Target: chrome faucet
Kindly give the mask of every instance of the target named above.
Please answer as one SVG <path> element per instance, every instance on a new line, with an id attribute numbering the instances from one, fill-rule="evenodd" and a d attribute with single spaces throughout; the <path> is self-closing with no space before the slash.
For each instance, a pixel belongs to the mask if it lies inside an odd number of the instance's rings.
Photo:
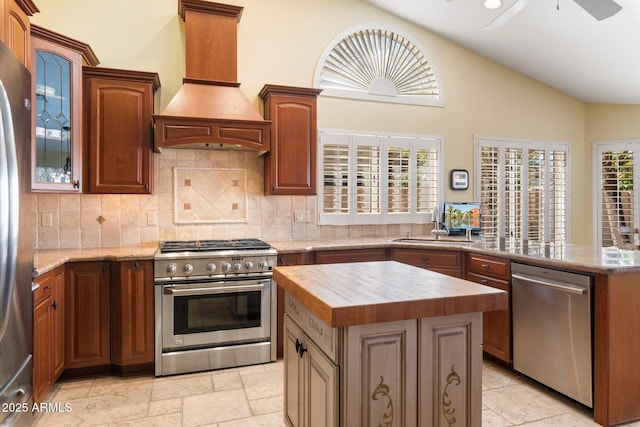
<path id="1" fill-rule="evenodd" d="M 436 205 L 433 210 L 432 215 L 432 222 L 434 222 L 434 229 L 431 230 L 431 234 L 435 237 L 436 240 L 439 240 L 440 236 L 445 236 L 449 234 L 447 229 L 441 230 L 440 227 L 440 218 L 438 206 Z"/>
<path id="2" fill-rule="evenodd" d="M 463 215 L 463 220 L 464 220 L 466 216 L 466 222 L 467 226 L 465 232 L 465 238 L 467 241 L 471 241 L 472 234 L 471 225 L 471 216 L 469 212 L 465 212 Z"/>

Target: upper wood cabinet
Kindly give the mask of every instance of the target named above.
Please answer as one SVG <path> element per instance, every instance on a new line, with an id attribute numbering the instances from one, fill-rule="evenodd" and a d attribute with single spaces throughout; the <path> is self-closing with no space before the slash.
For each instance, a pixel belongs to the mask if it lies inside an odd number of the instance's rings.
<path id="1" fill-rule="evenodd" d="M 271 132 L 271 151 L 264 156 L 265 194 L 276 195 L 316 195 L 317 102 L 317 97 L 322 89 L 305 88 L 271 85 L 265 85 L 259 95 L 264 102 L 264 119 L 272 121 Z"/>
<path id="2" fill-rule="evenodd" d="M 154 92 L 161 86 L 157 73 L 124 70 L 96 67 L 83 67 L 84 153 L 85 193 L 148 194 L 152 193 L 153 173 L 152 149 L 153 141 L 153 118 Z"/>
<path id="3" fill-rule="evenodd" d="M 39 11 L 35 4 L 30 0 L 0 0 L 0 23 L 2 27 L 0 31 L 0 41 L 4 42 L 26 67 L 30 67 L 30 22 L 28 17 Z"/>
<path id="4" fill-rule="evenodd" d="M 83 187 L 82 176 L 82 85 L 81 73 L 83 65 L 98 65 L 98 60 L 88 45 L 37 26 L 31 25 L 31 56 L 32 88 L 32 118 L 35 128 L 32 137 L 32 190 L 37 191 L 64 192 L 81 192 Z"/>

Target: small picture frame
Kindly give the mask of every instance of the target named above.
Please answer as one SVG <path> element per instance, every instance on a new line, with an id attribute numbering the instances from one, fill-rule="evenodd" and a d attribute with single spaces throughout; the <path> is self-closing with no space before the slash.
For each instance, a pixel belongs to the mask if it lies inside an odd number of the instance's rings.
<path id="1" fill-rule="evenodd" d="M 450 186 L 452 190 L 464 190 L 468 189 L 469 183 L 469 175 L 467 170 L 457 169 L 452 169 L 450 176 Z"/>

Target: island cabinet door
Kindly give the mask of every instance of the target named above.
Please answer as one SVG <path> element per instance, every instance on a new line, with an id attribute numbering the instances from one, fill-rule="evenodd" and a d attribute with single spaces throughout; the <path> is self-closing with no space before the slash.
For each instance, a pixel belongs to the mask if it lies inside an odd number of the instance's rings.
<path id="1" fill-rule="evenodd" d="M 453 425 L 463 427 L 481 427 L 482 337 L 482 313 L 471 313 L 441 317 L 425 318 L 420 320 L 420 345 L 419 390 L 421 402 L 418 409 L 419 427 L 448 427 Z"/>
<path id="2" fill-rule="evenodd" d="M 417 393 L 418 341 L 417 336 L 418 320 L 405 320 L 401 321 L 352 326 L 347 328 L 346 338 L 345 369 L 341 372 L 345 379 L 342 404 L 344 427 L 361 426 L 413 427 L 417 425 Z"/>
<path id="3" fill-rule="evenodd" d="M 295 323 L 289 316 L 285 315 L 284 324 L 285 340 L 284 345 L 285 397 L 284 408 L 286 425 L 293 427 L 338 427 L 338 369 Z"/>
<path id="4" fill-rule="evenodd" d="M 303 427 L 303 422 L 304 410 L 303 406 L 304 384 L 303 377 L 304 373 L 303 364 L 303 359 L 299 357 L 299 350 L 301 341 L 304 335 L 300 329 L 296 327 L 289 317 L 285 313 L 284 320 L 284 341 L 283 345 L 285 393 L 284 394 L 285 399 L 284 403 L 285 419 L 287 425 L 294 427 Z"/>

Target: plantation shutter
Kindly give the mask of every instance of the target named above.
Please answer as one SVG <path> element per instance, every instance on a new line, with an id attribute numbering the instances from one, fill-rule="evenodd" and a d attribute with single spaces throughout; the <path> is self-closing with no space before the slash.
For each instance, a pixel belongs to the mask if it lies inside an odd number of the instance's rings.
<path id="1" fill-rule="evenodd" d="M 337 134 L 324 134 L 321 139 L 322 153 L 322 164 L 321 168 L 323 175 L 323 183 L 321 201 L 321 213 L 344 218 L 341 221 L 346 223 L 349 207 L 349 149 L 348 140 L 345 135 Z"/>
<path id="2" fill-rule="evenodd" d="M 540 241 L 544 240 L 545 232 L 545 191 L 546 183 L 545 164 L 546 162 L 544 150 L 529 150 L 528 155 L 528 214 L 527 214 L 528 228 L 527 239 Z"/>
<path id="3" fill-rule="evenodd" d="M 602 247 L 614 246 L 613 229 L 624 226 L 631 227 L 637 227 L 638 194 L 638 178 L 639 172 L 635 160 L 640 154 L 640 143 L 600 143 L 597 147 L 599 167 L 599 193 L 600 215 L 599 234 L 598 238 Z"/>
<path id="4" fill-rule="evenodd" d="M 491 146 L 482 146 L 479 153 L 480 161 L 480 175 L 479 184 L 480 188 L 481 218 L 482 231 L 485 236 L 492 237 L 500 237 L 500 231 L 499 227 L 500 223 L 501 200 L 500 181 L 500 151 L 499 147 Z"/>
<path id="5" fill-rule="evenodd" d="M 504 209 L 504 236 L 515 239 L 522 239 L 522 234 L 523 205 L 522 203 L 523 161 L 523 150 L 520 148 L 506 148 L 504 151 Z"/>
<path id="6" fill-rule="evenodd" d="M 426 213 L 431 212 L 433 208 L 438 202 L 438 152 L 436 148 L 419 148 L 417 151 L 415 168 L 416 170 L 416 212 L 421 213 Z"/>
<path id="7" fill-rule="evenodd" d="M 483 235 L 493 237 L 502 237 L 516 241 L 524 240 L 539 241 L 563 241 L 567 240 L 568 160 L 568 145 L 561 143 L 548 143 L 502 140 L 487 140 L 476 138 L 477 175 L 477 192 L 481 205 L 481 226 Z"/>
<path id="8" fill-rule="evenodd" d="M 568 228 L 567 224 L 568 212 L 567 201 L 569 196 L 568 191 L 569 180 L 568 173 L 568 153 L 564 150 L 553 150 L 549 152 L 550 156 L 549 161 L 549 217 L 550 221 L 545 222 L 549 225 L 549 237 L 550 241 L 567 241 Z"/>
<path id="9" fill-rule="evenodd" d="M 356 133 L 347 131 L 328 130 L 320 132 L 319 169 L 322 176 L 323 187 L 319 189 L 318 206 L 320 224 L 378 224 L 423 223 L 428 220 L 434 208 L 441 198 L 442 186 L 441 172 L 442 168 L 441 141 L 435 137 Z"/>

